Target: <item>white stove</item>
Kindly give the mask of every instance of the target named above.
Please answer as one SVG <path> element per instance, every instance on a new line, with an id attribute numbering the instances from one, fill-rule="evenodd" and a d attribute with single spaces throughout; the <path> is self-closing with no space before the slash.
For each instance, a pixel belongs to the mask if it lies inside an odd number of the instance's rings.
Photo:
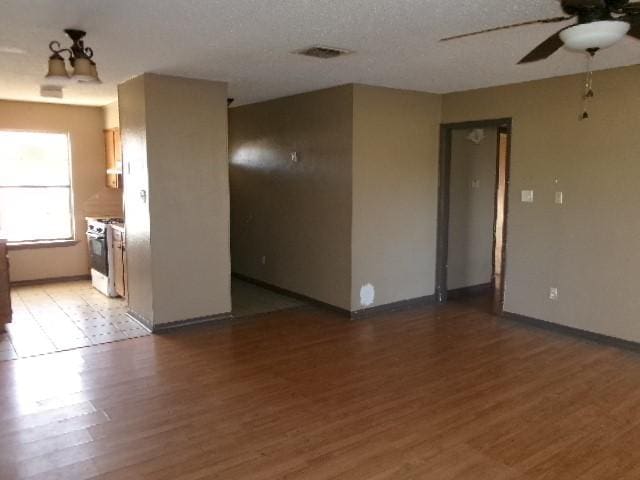
<path id="1" fill-rule="evenodd" d="M 87 218 L 88 227 L 86 233 L 89 246 L 92 286 L 108 297 L 118 297 L 115 287 L 114 266 L 114 258 L 110 246 L 112 243 L 112 233 L 111 224 L 124 222 L 122 218 L 112 217 L 106 218 Z"/>

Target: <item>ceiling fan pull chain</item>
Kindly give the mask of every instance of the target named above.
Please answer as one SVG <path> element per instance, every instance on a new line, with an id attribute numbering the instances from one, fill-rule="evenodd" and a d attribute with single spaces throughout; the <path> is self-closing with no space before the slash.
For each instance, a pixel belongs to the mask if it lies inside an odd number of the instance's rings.
<path id="1" fill-rule="evenodd" d="M 591 50 L 586 52 L 587 60 L 585 86 L 583 98 L 583 112 L 581 116 L 581 120 L 585 120 L 589 118 L 588 108 L 587 108 L 589 100 L 594 97 L 593 84 L 593 69 L 592 65 L 595 52 Z"/>

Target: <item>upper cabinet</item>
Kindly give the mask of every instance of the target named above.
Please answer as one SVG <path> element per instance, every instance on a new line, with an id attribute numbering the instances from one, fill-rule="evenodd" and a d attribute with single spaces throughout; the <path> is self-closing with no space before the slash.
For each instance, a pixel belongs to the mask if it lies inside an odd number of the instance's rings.
<path id="1" fill-rule="evenodd" d="M 122 187 L 122 153 L 119 128 L 104 129 L 106 164 L 106 187 L 117 189 Z"/>

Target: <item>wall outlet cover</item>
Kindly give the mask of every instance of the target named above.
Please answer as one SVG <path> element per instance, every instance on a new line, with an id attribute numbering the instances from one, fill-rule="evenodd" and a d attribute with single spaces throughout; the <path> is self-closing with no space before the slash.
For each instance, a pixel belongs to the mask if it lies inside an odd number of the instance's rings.
<path id="1" fill-rule="evenodd" d="M 527 203 L 533 203 L 534 199 L 534 191 L 532 190 L 522 190 L 521 193 L 521 201 Z"/>
<path id="2" fill-rule="evenodd" d="M 556 287 L 550 287 L 549 294 L 549 299 L 552 300 L 558 300 L 559 295 L 558 292 L 558 288 Z"/>

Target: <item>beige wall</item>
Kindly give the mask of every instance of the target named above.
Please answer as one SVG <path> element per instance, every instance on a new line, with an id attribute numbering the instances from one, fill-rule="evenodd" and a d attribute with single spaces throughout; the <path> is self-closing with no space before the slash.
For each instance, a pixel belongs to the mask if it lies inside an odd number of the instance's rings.
<path id="1" fill-rule="evenodd" d="M 436 229 L 437 222 L 438 142 L 441 101 L 440 96 L 424 93 L 356 85 L 354 91 L 352 269 L 351 308 L 355 310 L 434 294 Z M 367 285 L 373 286 L 374 301 L 369 304 L 371 288 Z"/>
<path id="2" fill-rule="evenodd" d="M 591 120 L 579 121 L 583 76 L 571 76 L 502 87 L 445 95 L 443 102 L 443 121 L 452 122 L 513 116 L 512 158 L 507 235 L 506 286 L 505 310 L 624 339 L 640 341 L 640 300 L 638 289 L 640 222 L 636 221 L 640 196 L 637 180 L 640 176 L 640 136 L 637 131 L 640 118 L 640 65 L 594 73 L 595 97 L 590 108 Z M 519 202 L 522 189 L 534 189 L 535 201 L 531 204 Z M 559 300 L 554 302 L 548 299 L 550 286 L 559 287 Z M 555 191 L 564 191 L 564 205 L 554 204 Z"/>
<path id="3" fill-rule="evenodd" d="M 114 200 L 114 193 L 105 187 L 105 165 L 102 110 L 98 108 L 24 102 L 0 101 L 0 129 L 10 129 L 68 133 L 70 137 L 72 164 L 72 180 L 75 221 L 75 231 L 78 244 L 68 247 L 16 250 L 10 251 L 12 281 L 19 281 L 83 275 L 89 274 L 88 255 L 85 235 L 86 227 L 84 216 L 108 214 L 121 214 L 121 204 Z"/>
<path id="4" fill-rule="evenodd" d="M 127 215 L 127 259 L 129 264 L 130 308 L 142 316 L 156 328 L 164 324 L 223 314 L 230 311 L 229 197 L 227 154 L 227 129 L 226 84 L 222 83 L 148 74 L 119 86 L 119 103 L 124 157 Z M 146 201 L 140 194 L 141 190 L 147 192 Z"/>
<path id="5" fill-rule="evenodd" d="M 233 268 L 235 272 L 293 291 L 342 308 L 349 309 L 351 221 L 352 86 L 344 86 L 231 109 L 230 114 L 230 164 L 232 208 L 232 242 Z M 298 152 L 298 162 L 291 161 L 291 152 Z"/>
<path id="6" fill-rule="evenodd" d="M 471 130 L 466 129 L 454 130 L 452 134 L 451 153 L 449 230 L 447 288 L 454 289 L 490 283 L 492 277 L 493 243 L 494 239 L 496 166 L 497 154 L 497 128 L 484 128 L 485 138 L 478 144 L 466 139 Z"/>
<path id="7" fill-rule="evenodd" d="M 115 128 L 119 127 L 119 114 L 118 105 L 117 101 L 102 107 L 103 115 L 103 120 L 104 128 L 107 129 Z"/>

